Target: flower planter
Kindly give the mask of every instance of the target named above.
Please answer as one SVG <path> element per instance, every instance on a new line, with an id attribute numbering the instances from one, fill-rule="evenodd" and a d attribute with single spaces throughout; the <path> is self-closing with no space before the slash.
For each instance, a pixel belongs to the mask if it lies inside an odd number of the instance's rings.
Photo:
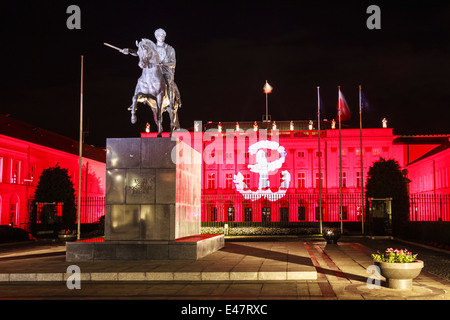
<path id="1" fill-rule="evenodd" d="M 417 277 L 420 273 L 424 265 L 423 261 L 417 260 L 410 263 L 396 263 L 388 262 L 374 261 L 374 264 L 380 267 L 381 275 L 385 277 L 389 288 L 396 289 L 408 290 L 412 289 L 412 280 Z"/>
<path id="2" fill-rule="evenodd" d="M 58 237 L 60 240 L 67 242 L 68 241 L 72 241 L 76 240 L 77 236 L 76 234 L 59 234 Z"/>

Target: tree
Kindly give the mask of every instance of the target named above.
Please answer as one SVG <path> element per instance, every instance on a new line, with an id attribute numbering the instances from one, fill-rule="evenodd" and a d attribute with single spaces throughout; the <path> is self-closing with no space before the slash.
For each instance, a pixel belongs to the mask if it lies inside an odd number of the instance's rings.
<path id="1" fill-rule="evenodd" d="M 405 177 L 398 162 L 392 159 L 386 160 L 380 157 L 380 160 L 374 163 L 370 168 L 368 173 L 368 177 L 366 185 L 366 198 L 372 197 L 375 198 L 392 198 L 392 230 L 394 235 L 401 235 L 406 229 L 405 227 L 409 219 L 409 203 L 408 184 L 409 180 Z"/>
<path id="2" fill-rule="evenodd" d="M 68 229 L 72 230 L 74 228 L 76 219 L 75 192 L 73 184 L 69 177 L 68 170 L 60 167 L 59 167 L 57 163 L 55 167 L 50 167 L 44 170 L 41 175 L 35 192 L 35 201 L 38 202 L 49 203 L 53 202 L 58 203 L 63 203 L 62 220 L 61 218 L 60 225 L 62 229 Z"/>

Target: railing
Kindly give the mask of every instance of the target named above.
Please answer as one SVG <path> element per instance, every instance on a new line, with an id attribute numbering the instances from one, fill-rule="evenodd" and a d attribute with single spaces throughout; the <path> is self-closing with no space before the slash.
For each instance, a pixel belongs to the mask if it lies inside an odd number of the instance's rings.
<path id="1" fill-rule="evenodd" d="M 300 222 L 316 222 L 320 221 L 319 199 L 319 194 L 288 194 L 279 200 L 254 197 L 247 200 L 238 194 L 233 194 L 229 195 L 202 195 L 202 221 L 204 225 L 214 225 L 225 222 L 230 222 L 234 224 L 251 225 L 254 223 L 260 225 L 290 225 Z M 321 194 L 322 212 L 322 222 L 337 222 L 341 221 L 340 194 Z M 342 221 L 361 221 L 360 211 L 361 205 L 361 194 L 358 193 L 342 194 Z"/>
<path id="2" fill-rule="evenodd" d="M 240 194 L 202 195 L 201 220 L 204 226 L 220 225 L 224 223 L 231 223 L 235 225 L 249 226 L 256 225 L 279 226 L 307 225 L 319 221 L 319 194 L 288 194 L 279 200 L 254 197 L 246 200 Z M 446 194 L 437 195 L 431 194 L 412 194 L 410 198 L 410 221 L 450 221 L 450 195 Z M 105 197 L 81 197 L 81 224 L 98 223 L 100 217 L 105 216 Z M 347 222 L 361 222 L 361 193 L 343 193 L 342 198 L 342 221 Z M 340 222 L 340 193 L 325 193 L 321 195 L 322 209 L 322 222 Z M 62 214 L 62 206 L 56 205 L 55 208 L 57 217 Z M 40 221 L 42 207 L 38 209 L 37 221 Z M 21 228 L 29 230 L 29 219 Z"/>
<path id="3" fill-rule="evenodd" d="M 450 221 L 450 195 L 446 194 L 415 194 L 410 196 L 410 221 Z"/>
<path id="4" fill-rule="evenodd" d="M 100 218 L 105 215 L 105 197 L 81 197 L 81 216 L 80 223 L 85 224 L 98 223 Z M 77 203 L 77 200 L 74 202 Z"/>
<path id="5" fill-rule="evenodd" d="M 291 226 L 297 223 L 319 222 L 319 194 L 288 194 L 279 200 L 273 199 L 262 199 L 255 196 L 247 200 L 238 194 L 202 195 L 202 222 L 204 226 L 222 224 L 227 222 L 236 225 L 264 225 Z M 410 198 L 410 221 L 450 221 L 450 195 L 446 194 L 437 195 L 421 194 L 412 194 Z M 342 222 L 356 222 L 361 221 L 361 193 L 343 193 L 342 198 Z M 340 222 L 341 204 L 340 193 L 326 193 L 321 195 L 322 209 L 322 222 Z M 365 206 L 367 200 L 364 198 Z"/>

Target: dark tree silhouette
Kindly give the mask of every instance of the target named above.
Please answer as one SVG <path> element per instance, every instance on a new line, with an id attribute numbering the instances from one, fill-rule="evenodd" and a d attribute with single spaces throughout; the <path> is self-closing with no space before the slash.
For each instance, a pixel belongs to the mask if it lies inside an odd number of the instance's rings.
<path id="1" fill-rule="evenodd" d="M 408 180 L 403 173 L 399 164 L 396 160 L 391 159 L 387 160 L 380 158 L 380 160 L 374 163 L 370 168 L 368 173 L 368 177 L 366 185 L 366 197 L 383 198 L 392 198 L 392 229 L 393 235 L 403 235 L 406 231 L 406 225 L 409 220 L 409 207 Z"/>
<path id="2" fill-rule="evenodd" d="M 69 170 L 59 167 L 58 164 L 54 167 L 50 167 L 44 170 L 41 175 L 35 192 L 35 202 L 48 203 L 54 202 L 57 203 L 64 203 L 62 213 L 62 217 L 61 221 L 56 221 L 55 225 L 57 228 L 74 230 L 73 229 L 75 225 L 76 218 L 75 191 L 73 184 L 69 176 L 68 171 Z M 34 211 L 36 210 L 36 206 L 34 206 Z"/>

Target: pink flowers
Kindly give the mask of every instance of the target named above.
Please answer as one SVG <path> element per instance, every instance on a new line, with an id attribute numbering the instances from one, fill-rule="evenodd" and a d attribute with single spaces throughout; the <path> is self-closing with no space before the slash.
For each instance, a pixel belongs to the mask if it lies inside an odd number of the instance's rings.
<path id="1" fill-rule="evenodd" d="M 387 248 L 384 253 L 377 251 L 377 254 L 372 254 L 372 256 L 374 260 L 379 262 L 402 263 L 410 263 L 415 261 L 417 257 L 418 254 L 414 254 L 406 249 L 400 249 Z"/>

